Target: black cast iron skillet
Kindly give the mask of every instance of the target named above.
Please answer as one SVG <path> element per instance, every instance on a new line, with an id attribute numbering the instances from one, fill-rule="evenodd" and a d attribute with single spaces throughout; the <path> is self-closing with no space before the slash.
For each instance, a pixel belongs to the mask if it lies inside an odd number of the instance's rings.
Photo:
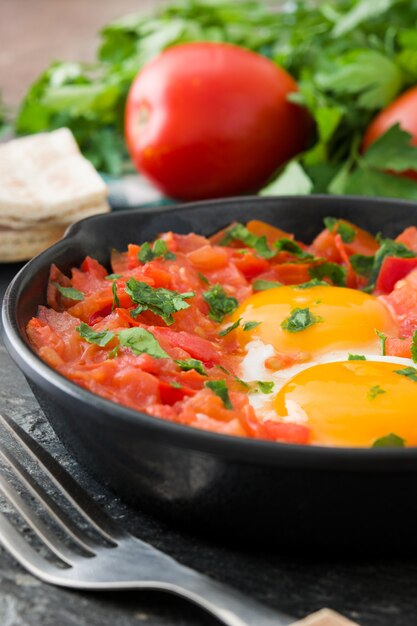
<path id="1" fill-rule="evenodd" d="M 344 217 L 372 232 L 382 231 L 385 236 L 394 236 L 407 226 L 417 223 L 417 205 L 402 201 L 348 197 L 315 196 L 310 197 L 242 198 L 195 203 L 176 207 L 123 212 L 89 218 L 72 226 L 62 240 L 35 258 L 22 269 L 8 288 L 3 305 L 4 339 L 9 352 L 26 376 L 42 408 L 58 435 L 80 462 L 130 502 L 196 532 L 211 533 L 227 541 L 231 539 L 258 541 L 292 550 L 381 552 L 417 549 L 417 448 L 397 449 L 366 449 L 307 447 L 230 437 L 202 431 L 148 416 L 98 397 L 66 379 L 45 364 L 30 348 L 25 331 L 26 324 L 45 300 L 49 266 L 54 262 L 66 273 L 88 254 L 107 265 L 111 248 L 123 249 L 131 242 L 150 240 L 162 231 L 195 232 L 208 235 L 235 220 L 262 219 L 294 234 L 308 243 L 322 229 L 324 216 Z"/>

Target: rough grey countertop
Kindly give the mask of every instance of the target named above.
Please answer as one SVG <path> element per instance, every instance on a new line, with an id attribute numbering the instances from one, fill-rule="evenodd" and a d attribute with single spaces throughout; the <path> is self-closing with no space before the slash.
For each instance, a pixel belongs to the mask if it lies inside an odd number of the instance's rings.
<path id="1" fill-rule="evenodd" d="M 130 509 L 86 475 L 69 456 L 59 442 L 44 417 L 25 380 L 0 344 L 0 412 L 7 412 L 68 467 L 114 516 L 132 531 L 184 563 L 233 586 L 265 603 L 297 617 L 303 616 L 324 606 L 334 608 L 364 626 L 412 626 L 417 624 L 417 558 L 388 560 L 384 556 L 385 548 L 381 545 L 380 560 L 347 561 L 339 559 L 313 560 L 270 553 L 209 543 L 200 538 L 186 535 L 144 514 Z M 68 591 L 43 584 L 23 571 L 13 558 L 0 548 L 0 626 L 7 626 L 171 626 L 213 626 L 218 623 L 196 608 L 167 595 L 149 592 L 91 593 Z M 19 266 L 0 266 L 0 298 Z M 8 508 L 0 497 L 0 511 Z"/>

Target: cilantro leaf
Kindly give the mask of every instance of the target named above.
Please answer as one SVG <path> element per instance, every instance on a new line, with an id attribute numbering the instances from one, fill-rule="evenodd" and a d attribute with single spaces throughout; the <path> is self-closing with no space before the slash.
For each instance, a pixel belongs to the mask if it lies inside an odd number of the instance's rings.
<path id="1" fill-rule="evenodd" d="M 359 254 L 352 254 L 349 260 L 354 271 L 358 274 L 369 278 L 372 272 L 374 261 L 374 256 L 370 256 Z"/>
<path id="2" fill-rule="evenodd" d="M 186 309 L 191 306 L 183 300 L 194 297 L 194 292 L 181 293 L 163 288 L 154 288 L 143 282 L 130 278 L 126 285 L 125 290 L 127 294 L 131 297 L 132 301 L 138 305 L 135 310 L 130 313 L 135 317 L 144 311 L 149 310 L 163 319 L 168 326 L 174 322 L 173 313 Z"/>
<path id="3" fill-rule="evenodd" d="M 259 256 L 268 259 L 276 256 L 277 252 L 276 250 L 271 250 L 268 245 L 266 236 L 258 236 L 252 233 L 241 223 L 237 223 L 227 230 L 225 235 L 219 244 L 224 246 L 229 244 L 232 241 L 239 241 L 243 243 L 248 247 L 254 249 Z"/>
<path id="4" fill-rule="evenodd" d="M 349 353 L 348 357 L 348 361 L 357 360 L 366 360 L 366 358 L 364 355 L 354 354 Z"/>
<path id="5" fill-rule="evenodd" d="M 197 275 L 202 282 L 208 285 L 211 283 L 209 281 L 202 273 L 198 272 L 197 272 Z"/>
<path id="6" fill-rule="evenodd" d="M 122 275 L 120 274 L 111 273 L 111 274 L 106 275 L 105 280 L 111 281 L 109 280 L 115 280 L 122 277 Z"/>
<path id="7" fill-rule="evenodd" d="M 69 299 L 80 301 L 83 301 L 85 296 L 82 292 L 78 290 L 71 287 L 64 287 L 60 285 L 56 282 L 53 283 L 53 284 L 59 292 L 60 294 Z"/>
<path id="8" fill-rule="evenodd" d="M 335 263 L 331 262 L 326 262 L 319 265 L 312 266 L 308 270 L 309 275 L 314 279 L 321 280 L 326 277 L 332 281 L 334 285 L 339 286 L 346 286 L 346 281 L 347 269 Z"/>
<path id="9" fill-rule="evenodd" d="M 327 217 L 323 220 L 327 230 L 332 233 L 336 233 L 340 235 L 343 242 L 346 243 L 352 243 L 355 238 L 355 229 L 351 226 L 335 218 L 331 217 Z"/>
<path id="10" fill-rule="evenodd" d="M 95 331 L 87 324 L 81 321 L 81 324 L 74 329 L 80 334 L 80 336 L 84 339 L 89 343 L 98 345 L 102 347 L 106 346 L 115 336 L 114 332 L 107 330 L 99 331 Z"/>
<path id="11" fill-rule="evenodd" d="M 117 293 L 117 283 L 115 279 L 112 284 L 112 288 L 113 300 L 112 310 L 117 307 L 120 307 L 120 302 Z"/>
<path id="12" fill-rule="evenodd" d="M 182 389 L 183 386 L 178 382 L 176 381 L 170 381 L 170 383 L 169 383 L 171 387 L 179 389 Z"/>
<path id="13" fill-rule="evenodd" d="M 118 334 L 119 340 L 121 345 L 130 349 L 134 354 L 138 355 L 145 353 L 155 358 L 169 358 L 169 356 L 161 347 L 159 343 L 151 333 L 145 329 L 140 327 L 135 327 L 119 331 Z"/>
<path id="14" fill-rule="evenodd" d="M 227 295 L 223 287 L 219 284 L 215 284 L 207 291 L 202 294 L 204 299 L 209 307 L 209 318 L 216 322 L 222 322 L 225 316 L 233 312 L 238 306 L 237 298 Z"/>
<path id="15" fill-rule="evenodd" d="M 300 284 L 294 286 L 294 289 L 305 289 L 320 286 L 324 286 L 328 287 L 329 283 L 325 281 L 315 278 L 311 280 L 304 283 L 300 283 Z"/>
<path id="16" fill-rule="evenodd" d="M 417 170 L 417 147 L 411 145 L 412 135 L 401 129 L 399 124 L 395 124 L 376 140 L 368 149 L 364 155 L 364 159 L 368 165 L 376 169 L 385 170 L 390 170 L 398 172 L 402 172 L 411 169 Z"/>
<path id="17" fill-rule="evenodd" d="M 314 255 L 311 254 L 304 251 L 299 244 L 298 244 L 293 240 L 286 238 L 281 238 L 275 242 L 275 246 L 278 252 L 285 251 L 301 259 L 313 259 Z"/>
<path id="18" fill-rule="evenodd" d="M 176 258 L 175 254 L 170 251 L 165 241 L 161 239 L 156 239 L 152 246 L 149 242 L 144 242 L 141 246 L 137 256 L 139 261 L 144 264 L 148 262 L 152 261 L 157 258 L 162 258 L 166 260 L 172 260 Z"/>
<path id="19" fill-rule="evenodd" d="M 417 363 L 417 330 L 415 330 L 412 337 L 411 349 L 411 353 L 412 359 L 414 363 Z"/>
<path id="20" fill-rule="evenodd" d="M 270 289 L 282 286 L 282 283 L 281 283 L 277 281 L 273 281 L 258 279 L 253 282 L 252 286 L 254 291 L 261 291 Z"/>
<path id="21" fill-rule="evenodd" d="M 232 324 L 218 333 L 219 336 L 222 337 L 226 336 L 228 334 L 232 331 L 236 329 L 240 324 L 241 320 L 241 318 L 240 318 L 237 320 Z"/>
<path id="22" fill-rule="evenodd" d="M 257 381 L 257 383 L 256 383 L 258 387 L 260 392 L 264 394 L 269 394 L 273 392 L 274 387 L 274 383 L 269 381 Z"/>
<path id="23" fill-rule="evenodd" d="M 405 440 L 394 433 L 391 433 L 387 435 L 376 439 L 372 445 L 372 447 L 376 448 L 381 447 L 405 447 Z"/>
<path id="24" fill-rule="evenodd" d="M 260 322 L 252 321 L 248 321 L 243 324 L 243 331 L 248 331 L 252 330 L 257 327 L 262 323 Z"/>
<path id="25" fill-rule="evenodd" d="M 369 390 L 367 395 L 369 400 L 373 400 L 380 395 L 385 394 L 387 390 L 382 389 L 380 385 L 373 385 Z"/>
<path id="26" fill-rule="evenodd" d="M 194 370 L 204 376 L 207 376 L 207 374 L 203 364 L 201 360 L 193 359 L 194 358 L 190 358 L 183 360 L 174 360 L 181 370 L 186 371 Z"/>
<path id="27" fill-rule="evenodd" d="M 375 328 L 375 332 L 379 338 L 381 343 L 381 355 L 384 356 L 386 355 L 386 345 L 387 335 L 386 335 L 382 332 L 376 329 Z"/>
<path id="28" fill-rule="evenodd" d="M 220 397 L 222 401 L 225 408 L 230 410 L 234 409 L 230 399 L 227 386 L 225 380 L 211 380 L 213 381 L 208 381 L 203 384 L 212 391 L 219 397 Z"/>
<path id="29" fill-rule="evenodd" d="M 308 307 L 306 308 L 296 308 L 292 310 L 289 317 L 284 320 L 281 324 L 281 328 L 286 331 L 291 333 L 303 331 L 313 325 L 317 323 L 322 322 L 321 318 L 316 316 L 312 313 Z"/>
<path id="30" fill-rule="evenodd" d="M 417 369 L 413 367 L 409 366 L 411 367 L 406 367 L 402 369 L 396 370 L 393 372 L 403 376 L 404 376 L 415 382 L 417 382 Z"/>

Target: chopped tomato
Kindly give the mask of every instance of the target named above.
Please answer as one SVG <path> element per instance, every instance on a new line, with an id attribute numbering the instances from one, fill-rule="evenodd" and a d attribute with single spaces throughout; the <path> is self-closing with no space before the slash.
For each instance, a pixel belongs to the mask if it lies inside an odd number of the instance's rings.
<path id="1" fill-rule="evenodd" d="M 387 294 L 391 292 L 394 288 L 396 283 L 400 280 L 405 278 L 411 271 L 417 268 L 417 258 L 408 258 L 386 257 L 385 258 L 382 263 L 376 284 L 376 289 L 378 293 Z"/>
<path id="2" fill-rule="evenodd" d="M 403 231 L 395 240 L 395 241 L 403 244 L 408 247 L 412 251 L 417 253 L 417 228 L 414 226 L 410 226 Z"/>
<path id="3" fill-rule="evenodd" d="M 187 254 L 187 258 L 194 267 L 202 271 L 219 269 L 225 267 L 228 262 L 228 258 L 226 250 L 219 246 L 205 245 L 192 251 Z"/>
<path id="4" fill-rule="evenodd" d="M 249 250 L 243 254 L 236 252 L 231 257 L 234 264 L 247 279 L 251 279 L 268 270 L 270 266 L 267 260 L 258 256 L 253 252 Z"/>
<path id="5" fill-rule="evenodd" d="M 265 236 L 269 245 L 269 246 L 273 246 L 276 241 L 280 239 L 285 238 L 293 239 L 294 236 L 274 226 L 270 225 L 265 222 L 258 220 L 252 220 L 247 223 L 246 227 L 249 231 L 257 236 Z"/>
<path id="6" fill-rule="evenodd" d="M 309 271 L 310 264 L 290 263 L 282 263 L 284 264 L 275 265 L 274 268 L 275 279 L 285 285 L 297 284 L 301 284 L 309 281 L 311 278 Z"/>

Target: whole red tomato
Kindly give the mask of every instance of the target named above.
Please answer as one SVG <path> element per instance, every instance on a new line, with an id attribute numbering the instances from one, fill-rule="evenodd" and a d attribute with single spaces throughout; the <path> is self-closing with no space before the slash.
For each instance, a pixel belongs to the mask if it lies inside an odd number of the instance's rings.
<path id="1" fill-rule="evenodd" d="M 417 146 L 417 85 L 402 94 L 386 108 L 379 113 L 370 124 L 365 134 L 363 141 L 363 149 L 365 150 L 391 127 L 396 124 L 400 124 L 401 128 L 412 135 L 411 145 Z M 417 181 L 417 171 L 408 171 L 403 174 Z"/>
<path id="2" fill-rule="evenodd" d="M 297 85 L 286 72 L 262 56 L 233 45 L 207 42 L 179 45 L 168 49 L 143 68 L 131 86 L 127 101 L 125 124 L 126 141 L 136 168 L 167 195 L 173 198 L 188 200 L 233 195 L 258 190 L 280 166 L 305 147 L 310 126 L 306 110 L 287 101 L 288 94 L 297 90 Z"/>

